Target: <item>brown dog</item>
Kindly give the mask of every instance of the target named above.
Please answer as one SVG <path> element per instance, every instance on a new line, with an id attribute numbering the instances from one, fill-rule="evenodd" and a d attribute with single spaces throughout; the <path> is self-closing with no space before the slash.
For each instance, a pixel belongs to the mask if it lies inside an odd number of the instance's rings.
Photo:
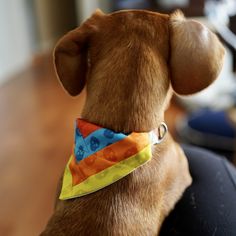
<path id="1" fill-rule="evenodd" d="M 66 90 L 73 96 L 79 94 L 86 84 L 87 88 L 87 99 L 81 116 L 88 121 L 119 132 L 149 131 L 159 126 L 164 119 L 164 113 L 172 94 L 172 90 L 179 94 L 192 94 L 205 88 L 214 81 L 221 69 L 224 55 L 224 49 L 215 35 L 198 22 L 185 19 L 181 12 L 176 12 L 170 15 L 165 15 L 141 10 L 121 11 L 110 14 L 104 14 L 98 10 L 78 28 L 68 33 L 60 40 L 55 49 L 55 65 L 58 77 Z M 120 236 L 157 235 L 164 219 L 173 208 L 191 182 L 187 161 L 185 156 L 179 145 L 174 142 L 170 135 L 167 135 L 163 142 L 153 147 L 153 155 L 152 160 L 119 181 L 97 192 L 73 200 L 58 201 L 55 211 L 45 230 L 41 235 L 53 235 L 57 236 L 64 235 L 94 235 L 115 235 Z"/>

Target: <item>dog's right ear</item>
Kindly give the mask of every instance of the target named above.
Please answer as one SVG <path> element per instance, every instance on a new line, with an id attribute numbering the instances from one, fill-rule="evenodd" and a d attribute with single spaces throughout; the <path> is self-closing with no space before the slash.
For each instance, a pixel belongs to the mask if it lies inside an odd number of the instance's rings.
<path id="1" fill-rule="evenodd" d="M 86 79 L 88 67 L 88 44 L 90 36 L 96 31 L 98 30 L 97 21 L 104 15 L 99 9 L 94 12 L 92 16 L 88 19 L 79 27 L 69 32 L 59 40 L 54 50 L 54 65 L 57 76 L 61 83 L 65 89 L 70 95 L 75 96 L 79 94 L 82 90 L 86 82 Z"/>
<path id="2" fill-rule="evenodd" d="M 201 24 L 195 21 L 186 19 L 180 11 L 177 11 L 170 15 L 170 28 L 171 32 L 170 43 L 171 50 L 170 55 L 170 67 L 172 87 L 176 93 L 184 95 L 192 94 L 202 90 L 211 84 L 218 76 L 223 64 L 225 51 L 223 46 L 218 39 L 217 36 Z"/>

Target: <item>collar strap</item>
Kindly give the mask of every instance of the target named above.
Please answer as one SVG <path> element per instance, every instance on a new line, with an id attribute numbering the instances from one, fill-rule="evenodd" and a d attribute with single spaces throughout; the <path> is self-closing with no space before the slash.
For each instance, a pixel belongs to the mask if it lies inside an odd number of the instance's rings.
<path id="1" fill-rule="evenodd" d="M 115 182 L 129 174 L 137 168 L 149 161 L 152 157 L 151 146 L 162 142 L 168 130 L 167 126 L 163 121 L 158 128 L 150 132 L 133 132 L 129 134 L 119 133 L 113 131 L 93 124 L 81 119 L 76 120 L 75 135 L 75 140 L 72 154 L 65 169 L 61 193 L 59 198 L 62 200 L 83 196 L 99 190 Z"/>

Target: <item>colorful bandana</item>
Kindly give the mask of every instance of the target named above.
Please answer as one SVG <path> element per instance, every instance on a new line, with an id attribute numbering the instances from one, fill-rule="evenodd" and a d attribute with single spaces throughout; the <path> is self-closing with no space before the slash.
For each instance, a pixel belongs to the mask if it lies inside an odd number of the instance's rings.
<path id="1" fill-rule="evenodd" d="M 119 180 L 150 160 L 152 156 L 151 148 L 152 144 L 160 143 L 163 139 L 167 131 L 167 126 L 163 122 L 158 129 L 150 132 L 141 133 L 133 132 L 129 134 L 119 133 L 110 130 L 85 121 L 77 118 L 75 130 L 75 141 L 73 149 L 73 153 L 70 158 L 65 169 L 61 193 L 59 199 L 64 200 L 79 197 L 95 192 Z M 161 134 L 160 127 L 162 127 L 163 134 Z"/>

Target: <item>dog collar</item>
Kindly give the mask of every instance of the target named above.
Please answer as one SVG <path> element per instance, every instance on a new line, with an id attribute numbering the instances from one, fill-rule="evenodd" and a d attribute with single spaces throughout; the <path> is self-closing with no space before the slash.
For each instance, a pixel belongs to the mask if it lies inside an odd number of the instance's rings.
<path id="1" fill-rule="evenodd" d="M 113 131 L 93 124 L 81 119 L 76 119 L 75 136 L 75 140 L 73 148 L 73 152 L 66 166 L 64 174 L 61 193 L 59 199 L 64 200 L 79 197 L 95 192 L 115 182 L 129 174 L 150 160 L 152 156 L 151 147 L 154 144 L 162 142 L 168 130 L 166 125 L 163 121 L 157 129 L 150 132 L 133 132 L 129 134 L 119 133 Z"/>

